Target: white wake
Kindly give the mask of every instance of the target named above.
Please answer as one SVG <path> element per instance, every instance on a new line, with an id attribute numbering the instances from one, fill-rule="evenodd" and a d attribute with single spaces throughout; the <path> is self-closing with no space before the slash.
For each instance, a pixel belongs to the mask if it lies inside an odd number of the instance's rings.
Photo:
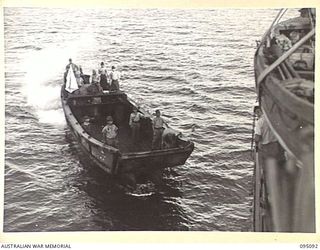
<path id="1" fill-rule="evenodd" d="M 27 99 L 27 103 L 33 110 L 40 123 L 46 123 L 56 125 L 64 125 L 65 123 L 64 116 L 60 101 L 60 94 L 61 86 L 63 83 L 63 74 L 69 58 L 73 58 L 73 62 L 77 63 L 82 52 L 86 49 L 84 46 L 89 46 L 90 48 L 94 48 L 95 39 L 84 37 L 82 39 L 78 39 L 77 41 L 66 44 L 62 47 L 51 47 L 36 51 L 30 52 L 26 57 L 23 64 L 23 71 L 26 72 L 26 76 L 22 85 L 22 91 Z"/>

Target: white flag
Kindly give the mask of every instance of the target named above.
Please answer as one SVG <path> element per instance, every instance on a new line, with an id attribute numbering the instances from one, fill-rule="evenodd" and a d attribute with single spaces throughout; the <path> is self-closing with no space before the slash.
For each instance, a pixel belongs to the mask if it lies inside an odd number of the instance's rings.
<path id="1" fill-rule="evenodd" d="M 65 90 L 69 92 L 70 93 L 71 93 L 78 89 L 78 85 L 73 71 L 72 69 L 72 65 L 70 65 L 67 76 L 67 78 Z"/>

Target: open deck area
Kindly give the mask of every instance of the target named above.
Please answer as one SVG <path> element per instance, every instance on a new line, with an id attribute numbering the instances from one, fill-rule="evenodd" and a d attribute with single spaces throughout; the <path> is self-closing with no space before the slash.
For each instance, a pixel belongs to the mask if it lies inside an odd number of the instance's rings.
<path id="1" fill-rule="evenodd" d="M 140 139 L 136 142 L 134 142 L 132 137 L 131 134 L 131 128 L 127 125 L 123 124 L 123 125 L 118 126 L 118 132 L 119 150 L 124 153 L 135 152 L 149 151 L 151 150 L 152 140 L 152 136 L 148 135 L 142 131 L 141 130 Z M 102 128 L 106 125 L 100 122 L 90 122 L 90 124 L 89 125 L 85 127 L 86 132 L 94 138 L 102 142 L 103 142 Z"/>

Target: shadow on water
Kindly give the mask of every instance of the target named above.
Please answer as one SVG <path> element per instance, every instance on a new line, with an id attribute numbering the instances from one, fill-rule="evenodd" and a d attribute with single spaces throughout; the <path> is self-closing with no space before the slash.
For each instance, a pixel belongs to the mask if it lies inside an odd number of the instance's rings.
<path id="1" fill-rule="evenodd" d="M 93 218 L 95 225 L 102 230 L 113 231 L 124 231 L 128 230 L 132 231 L 136 230 L 143 231 L 153 230 L 151 231 L 173 231 L 177 230 L 181 231 L 188 230 L 188 217 L 179 204 L 179 200 L 182 196 L 182 192 L 179 189 L 180 183 L 172 178 L 176 174 L 174 170 L 166 170 L 164 173 L 163 184 L 152 192 L 145 196 L 135 196 L 123 190 L 117 180 L 103 171 L 92 163 L 89 158 L 85 155 L 69 130 L 65 130 L 65 137 L 68 142 L 70 153 L 79 159 L 80 172 L 77 176 L 78 180 L 73 183 L 74 187 L 83 192 L 90 198 L 91 202 L 89 207 L 90 213 L 94 215 Z"/>

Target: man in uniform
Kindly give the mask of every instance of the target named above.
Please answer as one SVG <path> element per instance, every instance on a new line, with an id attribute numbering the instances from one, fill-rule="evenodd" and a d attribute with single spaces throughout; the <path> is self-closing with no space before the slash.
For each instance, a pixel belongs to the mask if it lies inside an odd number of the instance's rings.
<path id="1" fill-rule="evenodd" d="M 152 146 L 152 150 L 159 149 L 161 149 L 162 139 L 162 135 L 164 128 L 164 121 L 162 117 L 159 116 L 161 115 L 160 110 L 156 110 L 156 116 L 153 120 L 153 137 Z"/>

